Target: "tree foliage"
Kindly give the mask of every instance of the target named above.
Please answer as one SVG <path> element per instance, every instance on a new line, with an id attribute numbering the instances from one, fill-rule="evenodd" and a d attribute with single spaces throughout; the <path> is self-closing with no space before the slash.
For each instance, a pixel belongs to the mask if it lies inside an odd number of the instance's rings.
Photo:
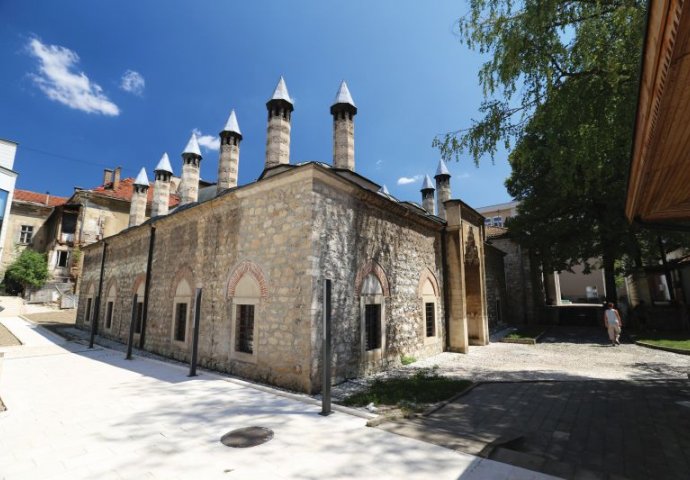
<path id="1" fill-rule="evenodd" d="M 471 12 L 460 21 L 460 30 L 467 44 L 490 57 L 478 73 L 485 97 L 481 107 L 483 118 L 473 122 L 470 128 L 450 133 L 436 139 L 435 143 L 446 157 L 458 156 L 467 150 L 477 164 L 486 155 L 493 159 L 501 143 L 508 150 L 512 173 L 506 183 L 509 193 L 520 201 L 519 214 L 509 226 L 510 230 L 538 254 L 547 269 L 562 270 L 601 256 L 607 273 L 607 293 L 614 295 L 614 260 L 640 247 L 624 216 L 627 174 L 637 96 L 637 82 L 644 24 L 644 1 L 637 0 L 470 0 Z"/>
<path id="2" fill-rule="evenodd" d="M 5 273 L 5 280 L 6 288 L 14 293 L 23 293 L 29 287 L 37 288 L 42 286 L 48 278 L 48 269 L 46 256 L 31 249 L 27 248 L 20 255 L 8 268 Z"/>

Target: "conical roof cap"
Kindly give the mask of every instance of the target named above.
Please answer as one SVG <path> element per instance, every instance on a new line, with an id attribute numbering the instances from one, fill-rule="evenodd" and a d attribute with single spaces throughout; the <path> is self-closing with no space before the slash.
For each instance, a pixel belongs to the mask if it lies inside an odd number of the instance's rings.
<path id="1" fill-rule="evenodd" d="M 173 172 L 167 152 L 162 155 L 162 156 L 154 170 L 154 172 L 159 171 L 167 172 L 172 174 Z"/>
<path id="2" fill-rule="evenodd" d="M 436 176 L 446 175 L 450 176 L 450 173 L 443 159 L 440 159 L 439 162 L 435 177 Z"/>
<path id="3" fill-rule="evenodd" d="M 390 194 L 385 184 L 378 190 L 378 194 L 379 193 L 386 195 L 390 195 Z"/>
<path id="4" fill-rule="evenodd" d="M 201 157 L 201 154 L 197 139 L 196 134 L 193 132 L 182 154 L 194 154 Z"/>
<path id="5" fill-rule="evenodd" d="M 435 189 L 432 182 L 430 177 L 427 175 L 425 175 L 425 178 L 422 186 L 422 190 L 429 190 L 429 189 L 433 190 Z"/>
<path id="6" fill-rule="evenodd" d="M 288 92 L 286 84 L 284 78 L 281 76 L 272 96 L 270 100 L 282 100 L 286 101 L 291 104 L 293 103 Z"/>
<path id="7" fill-rule="evenodd" d="M 145 168 L 142 167 L 134 182 L 134 185 L 145 186 L 149 187 L 149 181 L 146 173 Z"/>
<path id="8" fill-rule="evenodd" d="M 229 117 L 223 130 L 225 132 L 229 132 L 236 133 L 241 135 L 241 132 L 238 123 L 234 108 L 232 110 Z"/>
<path id="9" fill-rule="evenodd" d="M 334 101 L 334 105 L 339 104 L 348 104 L 354 106 L 356 106 L 353 100 L 347 85 L 345 81 L 343 80 L 340 85 Z"/>

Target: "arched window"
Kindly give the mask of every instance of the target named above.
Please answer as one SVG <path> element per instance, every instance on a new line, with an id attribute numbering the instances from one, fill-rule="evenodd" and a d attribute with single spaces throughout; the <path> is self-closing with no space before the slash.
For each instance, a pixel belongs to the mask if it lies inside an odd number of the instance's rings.
<path id="1" fill-rule="evenodd" d="M 257 350 L 257 334 L 256 322 L 261 296 L 261 287 L 255 276 L 249 273 L 244 273 L 233 287 L 229 294 L 233 295 L 230 303 L 231 313 L 231 331 L 232 357 L 245 361 L 255 362 Z"/>
<path id="2" fill-rule="evenodd" d="M 183 278 L 177 284 L 173 301 L 172 328 L 172 338 L 173 342 L 182 345 L 187 345 L 189 326 L 189 314 L 192 301 L 192 289 L 187 279 Z"/>
<path id="3" fill-rule="evenodd" d="M 86 290 L 85 301 L 85 306 L 83 320 L 84 324 L 89 324 L 91 321 L 93 313 L 94 291 L 94 287 L 91 283 Z"/>
<path id="4" fill-rule="evenodd" d="M 104 325 L 105 329 L 109 331 L 112 330 L 114 315 L 114 308 L 117 297 L 117 291 L 116 287 L 114 283 L 112 283 L 109 289 L 106 297 L 106 301 L 105 320 Z"/>
<path id="5" fill-rule="evenodd" d="M 142 279 L 138 280 L 138 285 L 135 293 L 137 296 L 137 300 L 135 320 L 135 324 L 134 333 L 138 335 L 142 332 L 144 298 L 145 292 L 145 281 Z"/>
<path id="6" fill-rule="evenodd" d="M 423 285 L 422 290 L 423 315 L 424 337 L 427 338 L 432 338 L 437 336 L 437 297 L 430 279 L 426 279 Z"/>
<path id="7" fill-rule="evenodd" d="M 431 269 L 426 268 L 421 272 L 418 287 L 418 294 L 421 301 L 421 320 L 420 336 L 424 339 L 424 343 L 433 343 L 439 340 L 439 316 L 438 312 L 440 301 L 440 293 L 438 283 L 434 274 Z"/>
<path id="8" fill-rule="evenodd" d="M 360 298 L 360 304 L 362 359 L 365 364 L 375 364 L 380 363 L 384 355 L 386 347 L 386 323 L 385 298 L 387 291 L 387 282 L 381 268 L 376 264 L 372 263 L 373 267 L 361 280 L 359 292 Z"/>

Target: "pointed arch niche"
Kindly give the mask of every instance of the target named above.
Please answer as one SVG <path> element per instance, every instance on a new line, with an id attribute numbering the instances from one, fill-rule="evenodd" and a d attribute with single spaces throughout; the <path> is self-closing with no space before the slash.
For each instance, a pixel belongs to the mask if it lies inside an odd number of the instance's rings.
<path id="1" fill-rule="evenodd" d="M 365 367 L 380 364 L 385 355 L 386 347 L 386 298 L 390 297 L 389 283 L 384 271 L 379 264 L 372 260 L 363 266 L 358 273 L 355 280 L 355 292 L 360 298 L 360 336 L 362 360 Z"/>
<path id="2" fill-rule="evenodd" d="M 439 320 L 440 291 L 438 282 L 435 275 L 428 267 L 421 272 L 418 287 L 418 295 L 421 305 L 421 316 L 420 335 L 423 339 L 425 344 L 436 343 L 440 337 Z"/>
<path id="3" fill-rule="evenodd" d="M 90 324 L 93 314 L 94 306 L 95 290 L 93 282 L 89 282 L 85 290 L 85 302 L 83 318 L 82 319 L 84 324 Z"/>
<path id="4" fill-rule="evenodd" d="M 107 332 L 112 332 L 115 315 L 115 307 L 117 299 L 117 288 L 115 280 L 111 280 L 108 285 L 105 301 L 104 320 L 104 327 Z"/>
<path id="5" fill-rule="evenodd" d="M 193 272 L 189 267 L 183 267 L 177 273 L 171 286 L 172 290 L 173 304 L 171 315 L 171 340 L 172 344 L 180 348 L 187 348 L 189 344 L 189 340 L 191 328 L 190 314 L 194 297 L 194 289 Z"/>
<path id="6" fill-rule="evenodd" d="M 233 269 L 229 277 L 227 291 L 227 304 L 229 309 L 228 316 L 231 320 L 230 325 L 230 339 L 231 343 L 230 358 L 250 363 L 256 363 L 259 342 L 257 325 L 262 317 L 264 302 L 268 296 L 268 288 L 262 269 L 255 262 L 243 261 Z"/>

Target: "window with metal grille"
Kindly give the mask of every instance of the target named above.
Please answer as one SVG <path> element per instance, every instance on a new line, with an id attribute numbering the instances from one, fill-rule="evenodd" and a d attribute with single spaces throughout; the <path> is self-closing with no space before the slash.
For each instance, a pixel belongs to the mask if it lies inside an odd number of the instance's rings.
<path id="1" fill-rule="evenodd" d="M 88 323 L 90 322 L 92 305 L 92 298 L 87 298 L 86 301 L 86 305 L 84 322 Z"/>
<path id="2" fill-rule="evenodd" d="M 33 231 L 34 227 L 32 226 L 27 225 L 23 225 L 21 226 L 19 243 L 25 244 L 29 244 L 31 242 L 33 235 Z"/>
<path id="3" fill-rule="evenodd" d="M 435 303 L 425 303 L 425 309 L 426 331 L 426 336 L 431 337 L 435 336 Z"/>
<path id="4" fill-rule="evenodd" d="M 372 350 L 381 348 L 381 304 L 369 304 L 365 306 L 365 336 L 366 350 Z"/>
<path id="5" fill-rule="evenodd" d="M 236 314 L 236 322 L 237 326 L 236 339 L 236 350 L 240 352 L 252 354 L 253 350 L 254 320 L 254 305 L 237 305 Z"/>
<path id="6" fill-rule="evenodd" d="M 187 303 L 177 303 L 176 306 L 176 315 L 175 320 L 174 339 L 177 341 L 184 342 L 186 337 L 186 331 L 187 309 Z"/>
<path id="7" fill-rule="evenodd" d="M 106 329 L 111 329 L 112 325 L 113 310 L 114 304 L 112 301 L 108 301 L 110 302 L 107 302 L 106 317 L 105 326 Z"/>
<path id="8" fill-rule="evenodd" d="M 143 314 L 143 302 L 137 302 L 137 306 L 135 322 L 135 328 L 134 333 L 139 334 L 140 334 L 142 330 Z"/>

